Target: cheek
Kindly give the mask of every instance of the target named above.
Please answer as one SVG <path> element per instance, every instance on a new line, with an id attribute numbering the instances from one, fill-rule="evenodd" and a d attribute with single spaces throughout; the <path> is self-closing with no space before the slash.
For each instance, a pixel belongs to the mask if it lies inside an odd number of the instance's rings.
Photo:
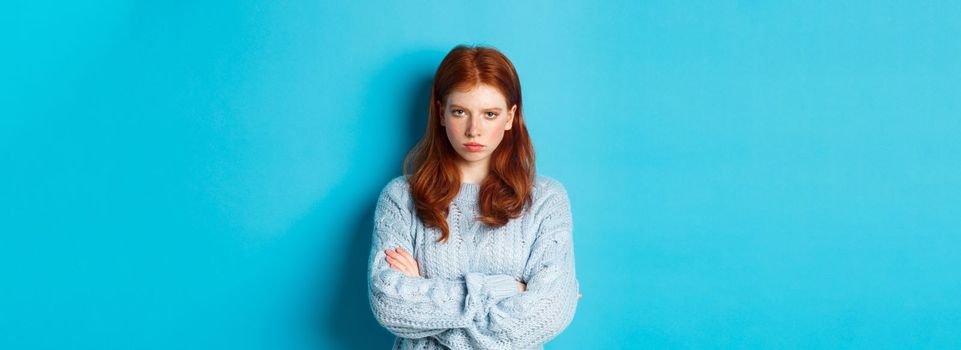
<path id="1" fill-rule="evenodd" d="M 491 129 L 489 133 L 488 133 L 490 136 L 489 140 L 493 143 L 495 142 L 499 144 L 501 140 L 505 137 L 505 126 L 499 126 L 501 125 L 491 128 Z"/>
<path id="2" fill-rule="evenodd" d="M 461 132 L 461 128 L 458 126 L 456 122 L 452 122 L 449 118 L 446 122 L 445 130 L 446 128 L 446 133 L 450 139 L 454 139 Z"/>

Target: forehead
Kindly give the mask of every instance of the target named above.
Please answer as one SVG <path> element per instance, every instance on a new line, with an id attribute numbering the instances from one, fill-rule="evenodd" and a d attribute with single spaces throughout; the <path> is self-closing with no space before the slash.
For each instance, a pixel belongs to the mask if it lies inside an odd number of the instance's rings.
<path id="1" fill-rule="evenodd" d="M 507 103 L 505 96 L 497 89 L 487 84 L 481 84 L 465 89 L 456 89 L 451 91 L 447 97 L 447 105 L 455 104 L 470 108 L 475 107 L 479 108 L 494 107 L 505 107 Z"/>

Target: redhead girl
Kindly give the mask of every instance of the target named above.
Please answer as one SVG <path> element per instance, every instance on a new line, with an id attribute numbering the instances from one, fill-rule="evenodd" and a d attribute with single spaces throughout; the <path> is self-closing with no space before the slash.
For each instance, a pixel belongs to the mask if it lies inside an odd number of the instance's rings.
<path id="1" fill-rule="evenodd" d="M 572 321 L 580 294 L 575 272 L 571 208 L 565 187 L 557 180 L 536 174 L 534 151 L 523 116 L 520 83 L 514 65 L 495 48 L 458 46 L 451 50 L 438 67 L 433 80 L 426 133 L 404 160 L 403 174 L 391 180 L 381 191 L 376 207 L 368 276 L 370 306 L 378 322 L 396 336 L 393 349 L 543 349 L 543 344 L 557 336 Z"/>

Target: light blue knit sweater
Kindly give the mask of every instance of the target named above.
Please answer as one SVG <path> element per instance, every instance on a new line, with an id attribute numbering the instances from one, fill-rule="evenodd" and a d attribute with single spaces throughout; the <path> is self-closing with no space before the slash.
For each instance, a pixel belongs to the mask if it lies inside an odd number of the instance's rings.
<path id="1" fill-rule="evenodd" d="M 426 228 L 416 215 L 408 183 L 403 176 L 398 176 L 384 187 L 377 202 L 371 251 L 368 266 L 368 281 L 370 305 L 377 321 L 397 337 L 393 349 L 542 349 L 544 343 L 555 337 L 572 321 L 578 300 L 579 284 L 575 276 L 571 210 L 566 190 L 557 180 L 537 175 L 532 195 L 533 205 L 523 215 L 498 228 L 491 228 L 477 220 L 479 184 L 461 184 L 460 191 L 450 206 L 448 219 L 450 234 L 447 242 L 435 242 L 441 233 L 437 228 Z M 419 266 L 421 277 L 412 277 L 391 268 L 385 259 L 385 250 L 399 247 L 411 252 Z M 520 292 L 517 280 L 528 284 L 525 292 Z"/>

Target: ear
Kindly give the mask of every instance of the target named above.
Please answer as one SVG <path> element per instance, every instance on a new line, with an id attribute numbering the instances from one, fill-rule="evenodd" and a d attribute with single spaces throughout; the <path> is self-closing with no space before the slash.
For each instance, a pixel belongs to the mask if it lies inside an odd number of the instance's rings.
<path id="1" fill-rule="evenodd" d="M 436 100 L 436 107 L 438 112 L 439 112 L 438 116 L 442 127 L 445 127 L 445 121 L 442 103 L 438 100 Z"/>
<path id="2" fill-rule="evenodd" d="M 516 111 L 517 105 L 513 105 L 509 112 L 509 116 L 505 130 L 509 130 L 512 128 L 514 116 Z"/>

